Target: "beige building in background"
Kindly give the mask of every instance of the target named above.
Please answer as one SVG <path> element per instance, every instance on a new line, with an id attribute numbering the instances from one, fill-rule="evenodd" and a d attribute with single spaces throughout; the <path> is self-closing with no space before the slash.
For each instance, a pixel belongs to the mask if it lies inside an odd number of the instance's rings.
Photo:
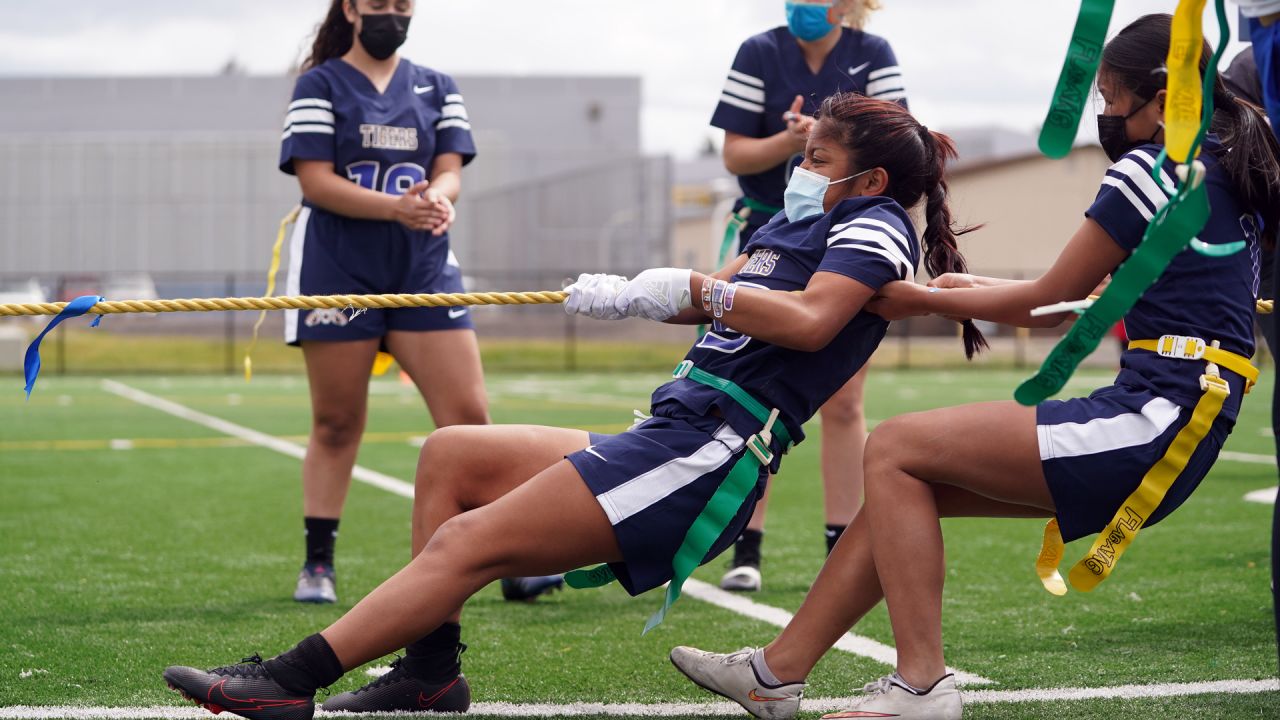
<path id="1" fill-rule="evenodd" d="M 1035 153 L 995 161 L 958 164 L 949 174 L 953 214 L 959 223 L 985 225 L 982 229 L 960 238 L 960 247 L 974 273 L 1008 277 L 1034 277 L 1047 270 L 1084 219 L 1084 212 L 1092 202 L 1110 163 L 1099 146 L 1078 147 L 1064 159 L 1054 160 Z"/>
<path id="2" fill-rule="evenodd" d="M 1081 146 L 1061 160 L 1050 159 L 1032 150 L 1005 157 L 957 163 L 948 174 L 953 216 L 959 224 L 984 225 L 982 229 L 960 238 L 960 246 L 975 273 L 1009 277 L 1034 277 L 1048 268 L 1083 220 L 1085 210 L 1092 203 L 1109 162 L 1099 146 Z M 671 258 L 678 266 L 711 268 L 723 235 L 728 209 L 738 187 L 719 170 L 719 157 L 701 159 L 683 168 L 692 181 L 676 180 L 674 204 L 677 209 Z M 920 209 L 911 214 L 920 223 Z"/>

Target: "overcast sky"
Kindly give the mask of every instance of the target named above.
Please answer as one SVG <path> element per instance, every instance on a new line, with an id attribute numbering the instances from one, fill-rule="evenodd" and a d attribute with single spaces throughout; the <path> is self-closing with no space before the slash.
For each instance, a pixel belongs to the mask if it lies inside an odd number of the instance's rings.
<path id="1" fill-rule="evenodd" d="M 644 90 L 643 141 L 647 151 L 690 156 L 715 132 L 707 124 L 737 47 L 747 36 L 784 23 L 783 0 L 420 0 L 403 54 L 414 61 L 455 75 L 618 74 L 642 76 Z M 130 75 L 215 73 L 231 59 L 252 74 L 281 74 L 296 60 L 329 3 L 325 0 L 64 0 L 55 3 L 0 0 L 0 75 Z M 913 110 L 925 124 L 941 129 L 980 125 L 997 125 L 1030 132 L 1038 127 L 1050 99 L 1078 7 L 1074 0 L 883 0 L 884 9 L 874 15 L 867 30 L 888 38 L 900 60 Z M 1117 0 L 1110 33 L 1149 12 L 1172 12 L 1176 0 Z M 1206 26 L 1213 43 L 1217 25 L 1207 11 Z M 1233 42 L 1225 59 L 1244 46 Z M 1227 4 L 1234 29 L 1235 7 Z"/>

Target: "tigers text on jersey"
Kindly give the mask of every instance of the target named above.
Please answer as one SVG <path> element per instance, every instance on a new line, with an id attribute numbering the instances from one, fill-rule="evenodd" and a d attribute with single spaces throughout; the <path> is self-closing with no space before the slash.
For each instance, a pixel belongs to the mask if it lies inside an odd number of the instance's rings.
<path id="1" fill-rule="evenodd" d="M 428 177 L 434 158 L 442 153 L 458 153 L 466 165 L 477 153 L 463 99 L 451 76 L 401 59 L 385 92 L 379 93 L 362 71 L 336 57 L 300 75 L 285 117 L 279 166 L 282 171 L 293 174 L 295 160 L 332 161 L 335 172 L 365 188 L 397 195 Z M 374 225 L 389 233 L 412 233 L 398 223 L 361 221 L 359 231 L 368 234 Z M 427 233 L 413 233 L 432 245 L 442 264 L 447 248 L 447 237 L 434 237 Z"/>
<path id="2" fill-rule="evenodd" d="M 1135 340 L 1157 339 L 1166 334 L 1196 336 L 1208 342 L 1219 340 L 1222 348 L 1250 358 L 1254 351 L 1253 318 L 1259 282 L 1261 216 L 1241 206 L 1217 158 L 1224 150 L 1213 136 L 1206 138 L 1200 159 L 1206 166 L 1211 215 L 1198 239 L 1214 245 L 1244 241 L 1244 250 L 1224 257 L 1205 256 L 1188 247 L 1179 253 L 1123 319 L 1128 338 Z M 1171 197 L 1153 180 L 1152 171 L 1161 146 L 1148 143 L 1129 152 L 1109 168 L 1095 200 L 1085 214 L 1100 225 L 1122 249 L 1132 251 L 1138 246 L 1154 213 Z M 1146 351 L 1125 351 L 1117 381 L 1149 390 L 1187 407 L 1193 407 L 1202 394 L 1199 382 L 1205 363 L 1168 359 Z M 1232 393 L 1221 413 L 1228 418 L 1235 418 L 1243 392 L 1241 377 L 1227 371 L 1224 375 L 1231 383 Z M 1163 185 L 1172 191 L 1175 163 L 1168 159 L 1161 168 Z"/>
<path id="3" fill-rule="evenodd" d="M 740 286 L 786 292 L 804 289 L 817 271 L 842 274 L 875 290 L 893 280 L 913 280 L 920 258 L 919 244 L 907 213 L 888 197 L 859 197 L 842 200 L 829 213 L 790 223 L 781 212 L 754 236 L 744 251 L 750 259 L 732 280 Z M 738 333 L 717 320 L 685 357 L 699 368 L 738 384 L 768 407 L 780 409 L 780 420 L 797 443 L 804 437 L 800 426 L 868 360 L 885 334 L 889 322 L 866 311 L 857 313 L 826 347 L 813 353 L 789 349 Z M 760 422 L 718 390 L 684 379 L 667 383 L 656 390 L 651 399 L 655 407 L 665 402 L 675 402 L 702 416 L 713 407 L 717 407 L 736 432 L 745 437 L 760 430 Z"/>
<path id="4" fill-rule="evenodd" d="M 783 26 L 750 37 L 739 48 L 711 122 L 714 127 L 752 138 L 771 137 L 787 128 L 783 117 L 797 95 L 804 96 L 803 113 L 814 115 L 825 98 L 838 92 L 852 91 L 906 105 L 906 96 L 897 60 L 887 41 L 878 36 L 844 27 L 840 38 L 817 74 L 810 70 L 796 38 Z M 792 160 L 758 174 L 738 176 L 740 187 L 746 196 L 771 206 L 781 207 L 790 167 L 800 161 L 798 155 Z"/>

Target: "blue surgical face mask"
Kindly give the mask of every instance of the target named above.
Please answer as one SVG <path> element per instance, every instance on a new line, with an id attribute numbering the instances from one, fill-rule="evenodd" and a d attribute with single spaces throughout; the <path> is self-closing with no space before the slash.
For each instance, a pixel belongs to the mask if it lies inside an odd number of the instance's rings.
<path id="1" fill-rule="evenodd" d="M 823 201 L 830 185 L 838 184 L 860 176 L 870 171 L 869 169 L 841 179 L 833 181 L 825 176 L 797 166 L 793 171 L 784 194 L 784 211 L 789 222 L 793 222 L 824 213 Z"/>
<path id="2" fill-rule="evenodd" d="M 832 3 L 819 4 L 786 2 L 786 14 L 788 27 L 791 33 L 798 39 L 811 42 L 823 37 L 833 29 L 834 25 L 828 21 L 827 15 Z"/>

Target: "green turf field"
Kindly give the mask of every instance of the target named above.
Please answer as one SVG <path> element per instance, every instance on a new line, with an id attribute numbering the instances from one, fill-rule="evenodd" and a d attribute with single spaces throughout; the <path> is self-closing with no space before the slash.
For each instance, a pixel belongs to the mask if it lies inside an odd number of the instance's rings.
<path id="1" fill-rule="evenodd" d="M 257 652 L 272 655 L 327 624 L 408 559 L 409 500 L 361 483 L 354 483 L 338 543 L 339 606 L 302 606 L 289 599 L 301 554 L 299 461 L 109 393 L 100 379 L 46 377 L 26 404 L 13 376 L 0 401 L 0 718 L 8 705 L 153 706 L 179 703 L 159 678 L 165 664 L 220 665 Z M 1032 569 L 1042 523 L 1030 521 L 947 521 L 948 571 L 944 621 L 949 664 L 995 682 L 982 690 L 1046 689 L 1274 678 L 1277 670 L 1268 575 L 1271 506 L 1243 501 L 1247 492 L 1276 485 L 1276 467 L 1241 458 L 1270 455 L 1268 380 L 1251 396 L 1227 448 L 1241 459 L 1220 461 L 1190 502 L 1160 526 L 1144 531 L 1110 580 L 1094 593 L 1055 598 L 1042 591 Z M 639 629 L 660 601 L 656 593 L 632 600 L 616 588 L 562 593 L 535 604 L 506 604 L 493 586 L 472 600 L 464 617 L 465 667 L 477 701 L 656 703 L 712 701 L 670 667 L 664 656 L 675 643 L 726 651 L 770 640 L 776 628 L 691 598 L 680 601 L 663 626 L 642 638 Z M 650 374 L 496 374 L 487 378 L 496 422 L 532 422 L 612 432 L 624 429 L 662 375 Z M 751 599 L 794 612 L 824 557 L 816 443 L 810 441 L 789 455 L 774 494 L 765 549 L 765 590 Z M 239 379 L 190 377 L 119 377 L 125 385 L 266 434 L 305 444 L 310 412 L 304 378 L 262 375 L 249 386 Z M 1125 700 L 1089 700 L 970 704 L 967 718 L 1060 718 L 1279 717 L 1280 692 Z M 873 422 L 900 412 L 1007 396 L 1023 375 L 1012 371 L 872 371 L 866 409 Z M 369 426 L 359 465 L 411 481 L 421 439 L 431 426 L 416 392 L 390 379 L 373 386 Z M 811 677 L 810 698 L 847 696 L 889 668 L 859 655 L 832 651 Z M 880 608 L 855 631 L 890 644 L 887 616 Z M 1071 389 L 1082 392 L 1109 379 L 1097 372 L 1075 378 Z M 718 559 L 695 577 L 714 584 L 724 568 Z M 358 671 L 341 680 L 334 691 L 352 689 L 368 679 Z M 1072 562 L 1088 547 L 1081 541 L 1067 548 Z"/>

